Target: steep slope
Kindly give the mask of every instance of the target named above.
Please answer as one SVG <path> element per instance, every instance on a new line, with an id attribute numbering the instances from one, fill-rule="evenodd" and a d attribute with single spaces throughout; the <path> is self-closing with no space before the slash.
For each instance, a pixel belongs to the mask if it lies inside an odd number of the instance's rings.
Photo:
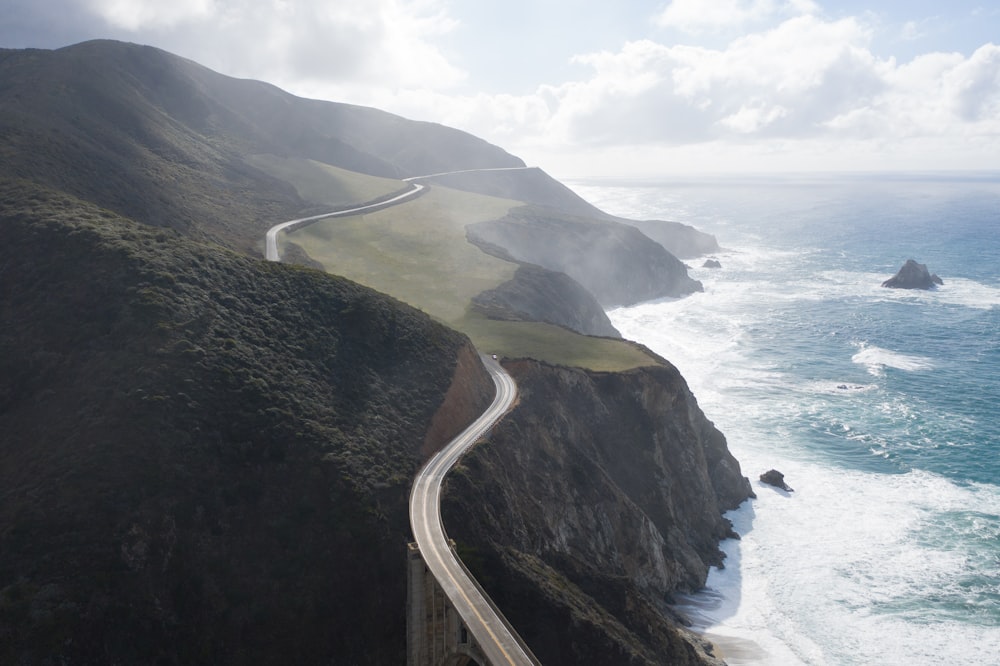
<path id="1" fill-rule="evenodd" d="M 498 254 L 499 247 L 507 257 L 567 274 L 591 292 L 604 307 L 630 304 L 661 297 L 678 297 L 702 290 L 702 285 L 688 276 L 685 266 L 659 244 L 653 242 L 632 226 L 609 221 L 575 217 L 544 208 L 525 206 L 512 210 L 501 219 L 473 224 L 468 227 L 469 240 L 487 252 Z"/>
<path id="2" fill-rule="evenodd" d="M 472 308 L 487 317 L 494 320 L 544 322 L 566 327 L 573 331 L 588 335 L 620 338 L 621 336 L 595 298 L 577 282 L 568 276 L 531 265 L 521 265 L 512 279 L 493 289 L 487 290 L 473 297 Z"/>
<path id="3" fill-rule="evenodd" d="M 322 273 L 253 260 L 126 220 L 68 197 L 34 188 L 23 181 L 0 185 L 0 416 L 0 663 L 400 663 L 405 657 L 405 553 L 409 483 L 423 456 L 464 427 L 492 398 L 492 385 L 466 339 L 404 305 L 351 283 Z"/>
<path id="4" fill-rule="evenodd" d="M 506 365 L 520 387 L 521 402 L 463 462 L 446 487 L 445 523 L 477 575 L 545 665 L 586 663 L 693 664 L 710 662 L 700 641 L 678 627 L 665 603 L 675 594 L 703 586 L 709 566 L 723 563 L 717 541 L 735 535 L 722 513 L 752 496 L 750 484 L 729 452 L 724 437 L 702 413 L 680 374 L 668 363 L 621 373 L 594 373 L 519 360 Z"/>

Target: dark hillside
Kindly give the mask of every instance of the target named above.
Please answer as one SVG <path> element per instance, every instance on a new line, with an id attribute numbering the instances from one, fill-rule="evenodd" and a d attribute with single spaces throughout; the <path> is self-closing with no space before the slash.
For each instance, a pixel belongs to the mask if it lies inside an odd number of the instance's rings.
<path id="1" fill-rule="evenodd" d="M 0 422 L 0 663 L 401 663 L 405 648 L 405 551 L 409 486 L 425 446 L 439 445 L 487 404 L 493 388 L 482 368 L 463 370 L 464 407 L 440 409 L 468 347 L 468 340 L 398 302 L 344 280 L 310 270 L 259 261 L 186 240 L 175 232 L 138 225 L 68 197 L 8 181 L 0 189 Z M 434 422 L 435 442 L 424 442 Z"/>
<path id="2" fill-rule="evenodd" d="M 359 172 L 392 177 L 466 168 L 520 166 L 522 161 L 474 136 L 435 124 L 412 121 L 375 109 L 298 98 L 265 83 L 230 78 L 152 47 L 108 41 L 93 41 L 53 51 L 35 50 L 5 51 L 0 59 L 0 176 L 28 179 L 92 202 L 133 219 L 256 253 L 264 230 L 276 221 L 289 219 L 310 205 L 299 199 L 292 187 L 246 164 L 245 157 L 259 153 L 314 159 Z"/>

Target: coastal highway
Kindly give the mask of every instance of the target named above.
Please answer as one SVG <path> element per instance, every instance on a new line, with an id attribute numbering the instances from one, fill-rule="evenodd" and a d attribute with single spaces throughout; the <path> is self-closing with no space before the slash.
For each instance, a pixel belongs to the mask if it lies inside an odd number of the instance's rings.
<path id="1" fill-rule="evenodd" d="M 527 170 L 537 167 L 508 167 L 480 168 L 445 172 L 420 176 L 415 176 L 402 179 L 412 185 L 411 189 L 392 198 L 363 206 L 305 217 L 283 222 L 273 226 L 266 232 L 265 245 L 265 258 L 269 261 L 280 261 L 277 248 L 277 234 L 282 231 L 322 219 L 360 214 L 400 203 L 418 195 L 427 186 L 412 182 L 416 180 L 461 173 L 500 171 Z"/>
<path id="2" fill-rule="evenodd" d="M 402 180 L 406 182 L 411 182 L 416 180 L 434 178 L 434 177 L 443 176 L 466 173 L 509 171 L 528 170 L 538 168 L 530 166 L 519 166 L 517 167 L 498 167 L 478 168 L 450 171 L 404 178 Z"/>
<path id="3" fill-rule="evenodd" d="M 496 396 L 492 404 L 478 419 L 440 451 L 421 469 L 412 487 L 410 499 L 410 520 L 415 540 L 427 566 L 478 643 L 492 666 L 531 666 L 539 663 L 519 638 L 496 607 L 470 576 L 451 548 L 442 523 L 440 511 L 441 486 L 445 476 L 467 449 L 479 439 L 508 409 L 516 397 L 516 385 L 508 373 L 495 361 L 484 356 L 483 360 L 493 379 L 496 389 Z"/>
<path id="4" fill-rule="evenodd" d="M 496 361 L 484 355 L 482 359 L 495 384 L 496 395 L 491 405 L 479 418 L 429 460 L 419 473 L 412 486 L 410 500 L 410 519 L 415 541 L 428 568 L 482 649 L 491 666 L 541 666 L 537 660 L 493 603 L 475 581 L 452 550 L 441 520 L 440 509 L 441 486 L 445 476 L 469 447 L 473 444 L 509 409 L 517 394 L 515 382 Z M 277 249 L 277 234 L 281 231 L 321 219 L 359 214 L 397 204 L 416 196 L 426 188 L 423 184 L 411 183 L 412 189 L 396 196 L 373 204 L 296 219 L 274 225 L 266 233 L 265 258 L 270 261 L 281 261 Z M 475 169 L 468 171 L 495 171 L 522 169 L 527 167 Z"/>
<path id="5" fill-rule="evenodd" d="M 361 214 L 399 203 L 417 196 L 426 186 L 413 183 L 411 189 L 389 199 L 366 205 L 349 209 L 341 210 L 300 218 L 280 223 L 271 227 L 266 233 L 265 244 L 265 258 L 269 261 L 280 261 L 277 246 L 277 234 L 281 231 L 326 218 L 346 216 Z"/>

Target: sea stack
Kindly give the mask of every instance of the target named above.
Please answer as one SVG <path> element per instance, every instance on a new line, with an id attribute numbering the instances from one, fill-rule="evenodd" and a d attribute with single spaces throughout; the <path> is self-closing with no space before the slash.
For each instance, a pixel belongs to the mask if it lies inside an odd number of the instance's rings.
<path id="1" fill-rule="evenodd" d="M 778 488 L 788 492 L 795 492 L 784 481 L 784 474 L 774 469 L 771 469 L 759 476 L 760 481 L 764 483 Z"/>
<path id="2" fill-rule="evenodd" d="M 911 289 L 931 289 L 938 285 L 943 285 L 942 279 L 938 276 L 929 272 L 926 265 L 918 263 L 913 259 L 908 259 L 895 276 L 883 282 L 881 287 Z"/>

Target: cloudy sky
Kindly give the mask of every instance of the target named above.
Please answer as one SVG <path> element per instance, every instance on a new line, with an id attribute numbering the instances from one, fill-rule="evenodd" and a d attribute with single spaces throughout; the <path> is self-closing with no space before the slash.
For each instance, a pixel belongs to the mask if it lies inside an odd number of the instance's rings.
<path id="1" fill-rule="evenodd" d="M 691 172 L 1000 169 L 1000 5 L 993 0 L 671 0 L 111 0 L 0 0 L 0 46 L 54 48 L 93 38 L 113 38 L 157 46 L 230 75 L 265 80 L 300 95 L 379 107 L 411 118 L 436 121 L 476 133 L 560 177 L 643 176 Z"/>

